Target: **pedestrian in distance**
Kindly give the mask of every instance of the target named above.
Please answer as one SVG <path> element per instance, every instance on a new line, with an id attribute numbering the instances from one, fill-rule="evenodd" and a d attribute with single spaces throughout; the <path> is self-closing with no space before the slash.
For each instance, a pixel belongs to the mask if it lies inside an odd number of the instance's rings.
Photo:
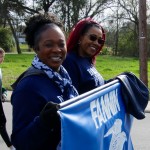
<path id="1" fill-rule="evenodd" d="M 69 35 L 67 42 L 67 47 L 68 53 L 66 58 L 64 62 L 63 61 L 63 66 L 65 67 L 69 74 L 72 80 L 73 84 L 76 88 L 78 90 L 79 94 L 82 94 L 89 91 L 102 85 L 104 85 L 105 82 L 103 78 L 100 73 L 96 70 L 95 66 L 96 60 L 97 55 L 99 54 L 103 47 L 105 42 L 105 35 L 104 30 L 100 24 L 95 21 L 91 18 L 87 18 L 80 20 L 73 28 L 70 34 Z"/>
<path id="2" fill-rule="evenodd" d="M 61 149 L 60 117 L 57 113 L 58 108 L 58 104 L 62 102 L 70 99 L 78 95 L 77 91 L 72 84 L 69 76 L 67 72 L 62 65 L 67 53 L 66 43 L 66 39 L 63 31 L 63 27 L 61 22 L 55 15 L 48 13 L 43 14 L 41 13 L 30 17 L 26 23 L 26 27 L 24 31 L 28 45 L 34 50 L 36 54 L 32 62 L 31 67 L 26 70 L 23 74 L 22 73 L 12 86 L 14 90 L 13 91 L 11 98 L 13 109 L 13 128 L 11 138 L 13 143 L 17 150 L 57 150 Z"/>
<path id="3" fill-rule="evenodd" d="M 2 96 L 1 99 L 2 97 L 2 102 L 6 101 L 7 99 L 7 91 L 2 85 L 2 90 L 1 88 L 2 92 Z M 4 60 L 5 56 L 5 52 L 1 47 L 0 50 L 0 64 L 2 64 Z M 2 71 L 0 67 L 0 79 L 2 82 Z"/>
<path id="4" fill-rule="evenodd" d="M 7 121 L 3 107 L 2 101 L 3 102 L 5 102 L 7 99 L 7 91 L 2 85 L 2 71 L 0 67 L 0 134 L 2 138 L 6 144 L 9 149 L 11 150 L 15 149 L 14 148 L 10 140 L 10 138 L 6 128 L 6 125 Z M 5 55 L 5 51 L 1 48 L 0 49 L 0 64 L 2 64 L 4 60 Z"/>

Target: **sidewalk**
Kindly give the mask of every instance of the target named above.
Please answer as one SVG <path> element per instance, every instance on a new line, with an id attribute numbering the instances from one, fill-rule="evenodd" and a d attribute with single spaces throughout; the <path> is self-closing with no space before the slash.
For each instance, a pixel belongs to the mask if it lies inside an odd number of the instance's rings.
<path id="1" fill-rule="evenodd" d="M 145 113 L 150 113 L 150 100 L 145 110 Z M 7 98 L 9 102 L 10 100 L 10 96 L 11 98 L 12 91 L 8 91 L 8 93 Z"/>
<path id="2" fill-rule="evenodd" d="M 145 110 L 146 113 L 150 113 L 150 100 Z"/>

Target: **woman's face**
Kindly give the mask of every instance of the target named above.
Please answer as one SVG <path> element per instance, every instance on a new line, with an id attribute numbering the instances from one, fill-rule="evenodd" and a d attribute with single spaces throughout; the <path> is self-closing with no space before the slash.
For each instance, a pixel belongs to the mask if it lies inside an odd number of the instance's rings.
<path id="1" fill-rule="evenodd" d="M 95 55 L 99 50 L 101 46 L 102 32 L 102 31 L 100 28 L 96 27 L 91 27 L 84 35 L 80 37 L 79 42 L 80 40 L 79 44 L 80 42 L 79 46 L 79 50 L 78 51 L 80 56 L 85 57 L 91 57 Z"/>
<path id="2" fill-rule="evenodd" d="M 66 56 L 67 50 L 66 46 L 66 42 L 64 34 L 59 27 L 55 26 L 51 26 L 43 32 L 41 33 L 40 38 L 38 45 L 38 50 L 36 50 L 37 55 L 42 62 L 51 68 L 55 71 L 58 71 L 60 66 L 64 60 Z"/>

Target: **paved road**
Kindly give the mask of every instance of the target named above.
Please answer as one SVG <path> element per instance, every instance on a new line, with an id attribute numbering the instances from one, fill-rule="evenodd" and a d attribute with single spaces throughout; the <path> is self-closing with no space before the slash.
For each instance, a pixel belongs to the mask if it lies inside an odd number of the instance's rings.
<path id="1" fill-rule="evenodd" d="M 150 113 L 146 113 L 146 118 L 142 120 L 140 120 L 134 119 L 134 120 L 131 132 L 131 136 L 132 140 L 135 150 L 150 150 Z"/>
<path id="2" fill-rule="evenodd" d="M 3 106 L 7 120 L 7 124 L 6 124 L 9 135 L 11 133 L 12 125 L 11 121 L 12 119 L 12 108 L 10 102 L 7 102 L 3 103 Z M 3 141 L 0 135 L 0 150 L 9 150 L 9 148 L 7 148 L 7 147 Z"/>
<path id="3" fill-rule="evenodd" d="M 135 150 L 150 150 L 150 113 L 146 113 L 146 118 L 142 120 L 138 120 L 134 119 L 134 120 L 131 132 L 131 136 Z M 11 104 L 8 102 L 6 102 L 3 104 L 7 119 L 7 128 L 10 135 L 12 127 L 11 125 L 11 123 L 12 115 L 11 117 L 12 111 L 11 113 L 12 109 Z M 9 150 L 5 145 L 3 142 L 3 141 L 0 136 L 0 150 Z"/>

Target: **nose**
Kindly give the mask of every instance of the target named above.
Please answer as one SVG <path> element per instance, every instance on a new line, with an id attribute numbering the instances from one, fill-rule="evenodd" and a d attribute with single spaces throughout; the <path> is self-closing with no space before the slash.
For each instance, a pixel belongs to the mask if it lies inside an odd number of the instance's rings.
<path id="1" fill-rule="evenodd" d="M 62 51 L 60 47 L 57 45 L 56 44 L 53 48 L 53 49 L 54 52 L 58 52 Z"/>
<path id="2" fill-rule="evenodd" d="M 98 43 L 98 39 L 97 38 L 94 42 L 93 40 L 94 44 L 99 45 L 101 44 Z"/>

